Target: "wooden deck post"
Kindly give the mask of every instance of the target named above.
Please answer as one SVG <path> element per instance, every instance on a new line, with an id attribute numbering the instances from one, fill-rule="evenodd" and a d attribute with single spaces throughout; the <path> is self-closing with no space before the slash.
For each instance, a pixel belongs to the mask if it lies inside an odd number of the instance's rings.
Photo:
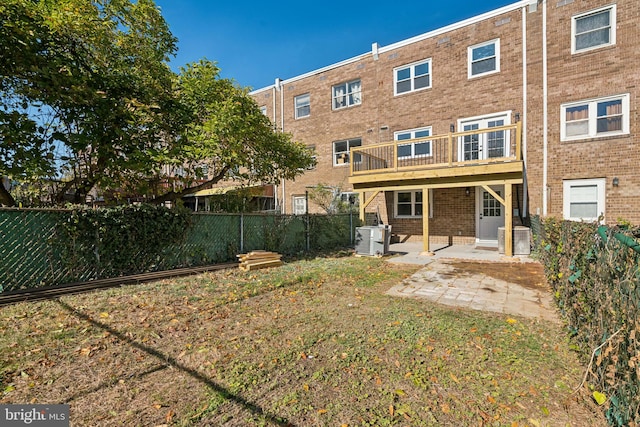
<path id="1" fill-rule="evenodd" d="M 423 236 L 423 253 L 429 255 L 434 255 L 429 249 L 430 245 L 429 238 L 429 213 L 430 209 L 429 202 L 429 188 L 423 188 L 422 193 L 422 202 L 423 210 L 422 214 Z"/>
<path id="2" fill-rule="evenodd" d="M 360 191 L 359 193 L 358 191 L 359 203 L 359 216 L 360 220 L 363 225 L 365 224 L 365 207 L 366 209 L 365 200 L 365 193 L 364 191 Z"/>
<path id="3" fill-rule="evenodd" d="M 505 198 L 504 202 L 505 216 L 505 257 L 513 257 L 513 215 L 512 192 L 512 183 L 505 183 Z"/>

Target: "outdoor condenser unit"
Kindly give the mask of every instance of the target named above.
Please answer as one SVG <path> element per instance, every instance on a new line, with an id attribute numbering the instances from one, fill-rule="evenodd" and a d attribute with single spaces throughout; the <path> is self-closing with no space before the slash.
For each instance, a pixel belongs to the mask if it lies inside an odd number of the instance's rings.
<path id="1" fill-rule="evenodd" d="M 388 254 L 391 231 L 391 225 L 381 225 L 379 226 L 364 226 L 356 228 L 356 233 L 355 246 L 356 254 L 372 256 Z"/>
<path id="2" fill-rule="evenodd" d="M 513 255 L 530 255 L 530 230 L 528 227 L 520 226 L 515 226 L 513 229 Z M 498 249 L 499 253 L 504 254 L 505 252 L 505 227 L 498 227 Z"/>

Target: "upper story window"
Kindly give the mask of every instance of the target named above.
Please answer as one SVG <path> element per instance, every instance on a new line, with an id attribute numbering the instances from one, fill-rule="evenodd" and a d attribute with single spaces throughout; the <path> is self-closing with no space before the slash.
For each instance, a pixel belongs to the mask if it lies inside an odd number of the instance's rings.
<path id="1" fill-rule="evenodd" d="M 500 71 L 500 39 L 496 39 L 486 42 L 468 47 L 468 78 L 471 78 L 498 72 Z"/>
<path id="2" fill-rule="evenodd" d="M 266 116 L 267 114 L 267 107 L 265 106 L 260 106 L 260 112 Z"/>
<path id="3" fill-rule="evenodd" d="M 295 119 L 306 117 L 310 115 L 310 94 L 305 94 L 294 97 L 295 115 Z"/>
<path id="4" fill-rule="evenodd" d="M 613 5 L 590 12 L 572 17 L 572 53 L 577 53 L 615 44 L 616 5 Z"/>
<path id="5" fill-rule="evenodd" d="M 333 150 L 334 166 L 339 165 L 347 165 L 350 161 L 350 148 L 357 147 L 361 146 L 361 138 L 348 139 L 350 140 L 337 141 L 333 143 Z M 361 155 L 358 154 L 354 156 L 354 162 L 361 162 Z"/>
<path id="6" fill-rule="evenodd" d="M 394 94 L 397 95 L 431 87 L 431 59 L 421 61 L 394 69 L 394 79 L 395 83 L 394 88 Z"/>
<path id="7" fill-rule="evenodd" d="M 397 155 L 399 159 L 418 157 L 432 156 L 431 145 L 431 140 L 420 140 L 406 144 L 398 144 Z M 394 134 L 394 139 L 397 141 L 412 140 L 425 138 L 431 136 L 431 127 L 423 127 L 425 128 L 420 128 L 396 132 Z"/>
<path id="8" fill-rule="evenodd" d="M 361 104 L 361 82 L 359 79 L 333 86 L 332 88 L 333 110 Z"/>
<path id="9" fill-rule="evenodd" d="M 625 94 L 616 96 L 563 104 L 561 107 L 561 141 L 567 141 L 629 133 L 629 95 Z"/>

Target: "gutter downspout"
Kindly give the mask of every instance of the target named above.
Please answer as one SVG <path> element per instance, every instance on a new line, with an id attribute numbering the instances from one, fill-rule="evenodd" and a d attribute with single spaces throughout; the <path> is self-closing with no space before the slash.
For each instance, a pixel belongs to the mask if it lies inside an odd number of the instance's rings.
<path id="1" fill-rule="evenodd" d="M 281 132 L 284 132 L 284 97 L 282 81 L 280 78 L 276 78 L 275 85 L 275 89 L 280 92 L 280 106 Z M 286 186 L 285 179 L 281 179 L 282 194 L 281 203 L 281 214 L 286 214 Z M 275 106 L 276 102 L 274 95 L 274 124 L 276 121 L 275 117 L 276 115 L 276 110 Z"/>
<path id="2" fill-rule="evenodd" d="M 275 128 L 276 119 L 277 121 L 276 112 L 276 86 L 275 83 L 272 89 L 272 97 L 273 115 L 273 119 L 272 121 Z M 278 184 L 274 184 L 274 190 L 273 188 L 274 196 L 274 202 L 276 210 L 279 205 L 278 194 Z"/>
<path id="3" fill-rule="evenodd" d="M 523 203 L 521 215 L 521 218 L 526 218 L 528 215 L 528 194 L 527 171 L 527 113 L 528 109 L 527 98 L 527 85 L 528 81 L 527 70 L 527 18 L 526 20 L 528 6 L 524 6 L 522 9 L 522 56 L 523 66 L 522 70 L 523 88 L 523 101 L 522 124 L 522 144 L 523 174 Z"/>
<path id="4" fill-rule="evenodd" d="M 548 98 L 547 55 L 547 4 L 546 0 L 542 0 L 543 10 L 542 34 L 543 38 L 542 54 L 543 78 L 543 185 L 542 192 L 543 198 L 542 202 L 543 208 L 543 216 L 547 217 L 548 211 L 548 104 L 547 106 Z"/>

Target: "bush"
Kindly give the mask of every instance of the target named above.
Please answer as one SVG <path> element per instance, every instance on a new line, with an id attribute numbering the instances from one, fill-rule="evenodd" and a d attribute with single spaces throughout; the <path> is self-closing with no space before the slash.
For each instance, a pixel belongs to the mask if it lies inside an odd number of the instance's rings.
<path id="1" fill-rule="evenodd" d="M 597 401 L 602 396 L 607 398 L 603 404 L 607 419 L 611 425 L 620 426 L 640 424 L 640 263 L 638 243 L 635 239 L 640 235 L 640 228 L 627 227 L 608 227 L 591 224 L 557 220 L 552 218 L 544 220 L 538 228 L 540 235 L 536 236 L 536 253 L 544 264 L 547 277 L 572 339 L 572 346 L 589 366 L 586 379 Z"/>
<path id="2" fill-rule="evenodd" d="M 87 266 L 91 266 L 98 277 L 110 277 L 156 270 L 163 251 L 167 246 L 183 242 L 191 222 L 191 212 L 184 208 L 170 208 L 144 204 L 92 209 L 84 207 L 73 209 L 60 224 L 56 232 L 57 239 L 55 243 L 61 251 L 62 258 L 70 271 L 84 272 Z M 76 274 L 77 278 L 81 279 L 83 274 Z"/>

